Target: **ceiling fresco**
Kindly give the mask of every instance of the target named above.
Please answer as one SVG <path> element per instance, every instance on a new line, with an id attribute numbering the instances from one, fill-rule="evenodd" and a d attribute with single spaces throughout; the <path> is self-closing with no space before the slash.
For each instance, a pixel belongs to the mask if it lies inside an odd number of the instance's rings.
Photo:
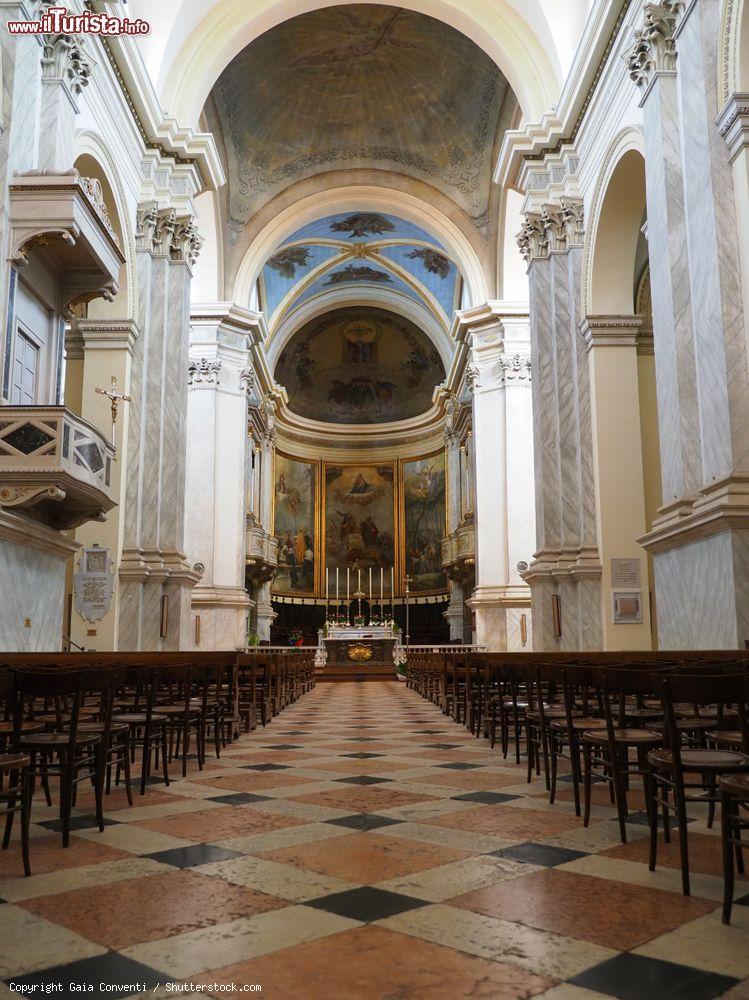
<path id="1" fill-rule="evenodd" d="M 425 305 L 445 329 L 449 326 L 459 293 L 460 277 L 456 266 L 447 256 L 442 246 L 420 227 L 393 216 L 370 212 L 357 212 L 334 215 L 307 225 L 291 236 L 269 259 L 263 271 L 261 282 L 261 299 L 272 328 L 293 309 L 317 295 L 334 290 L 345 290 L 353 301 L 365 289 L 375 287 L 404 295 Z"/>
<path id="2" fill-rule="evenodd" d="M 257 209 L 289 185 L 322 172 L 353 168 L 389 170 L 432 184 L 457 203 L 473 220 L 476 227 L 488 236 L 493 152 L 499 135 L 512 125 L 518 104 L 505 78 L 485 53 L 468 38 L 442 22 L 419 13 L 377 4 L 354 4 L 322 9 L 292 18 L 266 32 L 235 57 L 219 78 L 205 109 L 209 127 L 223 135 L 229 175 L 229 228 L 235 238 Z"/>
<path id="3" fill-rule="evenodd" d="M 345 307 L 312 320 L 294 335 L 282 351 L 275 369 L 275 380 L 287 388 L 290 409 L 299 416 L 339 424 L 367 424 L 399 421 L 420 415 L 431 408 L 434 387 L 445 380 L 445 370 L 439 355 L 428 336 L 413 323 L 386 310 L 367 307 Z"/>

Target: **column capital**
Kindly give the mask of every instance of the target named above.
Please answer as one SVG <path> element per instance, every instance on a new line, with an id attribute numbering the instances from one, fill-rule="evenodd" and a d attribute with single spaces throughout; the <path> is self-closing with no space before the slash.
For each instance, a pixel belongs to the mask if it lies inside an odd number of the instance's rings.
<path id="1" fill-rule="evenodd" d="M 43 55 L 41 61 L 43 83 L 47 85 L 58 84 L 63 88 L 76 112 L 78 111 L 78 98 L 88 84 L 93 68 L 93 64 L 86 54 L 82 40 L 72 35 L 64 34 L 51 34 L 43 36 Z"/>
<path id="2" fill-rule="evenodd" d="M 139 325 L 132 319 L 74 319 L 65 341 L 67 358 L 83 358 L 85 351 L 97 350 L 124 351 L 132 355 L 135 343 L 140 333 Z"/>
<path id="3" fill-rule="evenodd" d="M 176 262 L 186 263 L 191 271 L 204 242 L 191 215 L 178 215 L 177 210 L 171 207 L 161 207 L 155 202 L 148 202 L 138 207 L 136 219 L 136 248 L 141 251 L 148 252 L 157 257 L 167 257 Z"/>
<path id="4" fill-rule="evenodd" d="M 531 381 L 531 361 L 530 356 L 517 353 L 512 354 L 502 354 L 499 359 L 500 381 L 502 385 L 529 385 Z"/>
<path id="5" fill-rule="evenodd" d="M 716 119 L 716 124 L 720 134 L 727 144 L 731 161 L 737 158 L 741 151 L 749 146 L 749 92 L 734 92 L 729 98 Z"/>
<path id="6" fill-rule="evenodd" d="M 210 360 L 202 356 L 200 359 L 190 359 L 188 366 L 188 386 L 193 388 L 202 387 L 209 387 L 219 385 L 219 380 L 218 376 L 223 363 L 219 360 Z"/>
<path id="7" fill-rule="evenodd" d="M 642 101 L 646 99 L 652 83 L 657 76 L 664 73 L 673 74 L 676 69 L 677 54 L 675 37 L 678 19 L 684 8 L 683 0 L 663 0 L 659 3 L 644 3 L 642 27 L 635 30 L 633 46 L 626 58 L 631 79 L 644 91 Z"/>
<path id="8" fill-rule="evenodd" d="M 645 316 L 635 315 L 624 316 L 619 315 L 584 316 L 579 325 L 579 329 L 585 341 L 587 352 L 599 348 L 609 347 L 638 349 L 640 345 L 640 338 L 648 332 Z"/>
<path id="9" fill-rule="evenodd" d="M 525 221 L 517 238 L 518 245 L 522 255 L 527 264 L 537 259 L 546 259 L 551 253 L 564 253 L 572 247 L 582 246 L 585 238 L 583 201 L 578 198 L 566 197 L 554 202 L 543 203 L 540 211 L 529 211 L 525 213 Z"/>

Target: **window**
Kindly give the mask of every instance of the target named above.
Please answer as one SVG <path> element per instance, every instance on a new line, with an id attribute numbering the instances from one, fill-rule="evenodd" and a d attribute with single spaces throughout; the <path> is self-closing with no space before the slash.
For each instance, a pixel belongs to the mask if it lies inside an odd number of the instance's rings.
<path id="1" fill-rule="evenodd" d="M 37 384 L 40 350 L 37 344 L 18 327 L 16 334 L 10 405 L 34 405 L 37 400 Z"/>

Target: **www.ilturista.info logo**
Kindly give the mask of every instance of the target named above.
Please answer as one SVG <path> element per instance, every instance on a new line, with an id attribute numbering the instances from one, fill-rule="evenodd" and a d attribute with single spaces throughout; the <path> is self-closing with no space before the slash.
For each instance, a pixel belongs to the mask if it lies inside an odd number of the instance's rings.
<path id="1" fill-rule="evenodd" d="M 118 35 L 137 35 L 148 34 L 150 30 L 150 23 L 142 19 L 133 19 L 120 17 L 106 13 L 96 13 L 89 11 L 73 14 L 66 7 L 48 7 L 38 20 L 8 21 L 8 31 L 12 35 L 59 34 L 94 34 L 111 36 Z"/>

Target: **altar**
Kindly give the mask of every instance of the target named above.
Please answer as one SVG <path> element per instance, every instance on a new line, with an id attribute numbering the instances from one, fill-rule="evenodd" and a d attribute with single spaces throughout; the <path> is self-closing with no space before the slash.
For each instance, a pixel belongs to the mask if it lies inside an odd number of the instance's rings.
<path id="1" fill-rule="evenodd" d="M 328 665 L 346 666 L 360 666 L 364 664 L 377 665 L 395 665 L 397 658 L 397 652 L 401 645 L 401 632 L 388 626 L 353 627 L 339 626 L 329 626 L 327 630 L 319 630 L 318 637 L 319 660 Z"/>

